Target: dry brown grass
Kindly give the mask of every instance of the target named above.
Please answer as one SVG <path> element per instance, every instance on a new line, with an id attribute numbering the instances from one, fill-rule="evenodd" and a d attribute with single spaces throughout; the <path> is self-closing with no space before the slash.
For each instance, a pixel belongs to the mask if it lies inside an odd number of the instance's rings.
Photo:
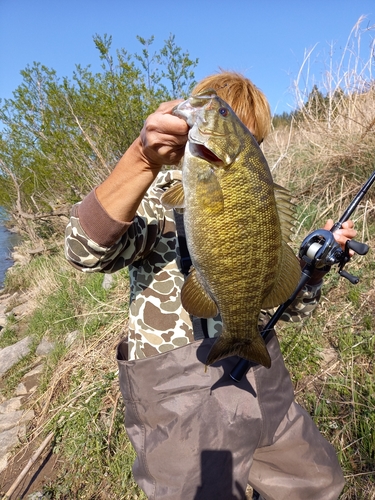
<path id="1" fill-rule="evenodd" d="M 295 99 L 299 112 L 295 114 L 289 129 L 275 129 L 265 144 L 265 152 L 277 181 L 291 188 L 300 202 L 306 201 L 310 203 L 319 200 L 327 207 L 332 204 L 337 210 L 339 202 L 352 196 L 353 192 L 369 175 L 375 168 L 375 99 L 374 60 L 375 39 L 371 37 L 375 26 L 365 26 L 365 18 L 361 17 L 352 29 L 338 62 L 334 63 L 334 46 L 330 47 L 328 61 L 319 83 L 315 82 L 312 72 L 313 65 L 312 58 L 315 48 L 307 53 L 300 71 L 294 83 Z M 314 83 L 324 97 L 324 111 L 316 108 L 316 101 L 307 102 Z"/>

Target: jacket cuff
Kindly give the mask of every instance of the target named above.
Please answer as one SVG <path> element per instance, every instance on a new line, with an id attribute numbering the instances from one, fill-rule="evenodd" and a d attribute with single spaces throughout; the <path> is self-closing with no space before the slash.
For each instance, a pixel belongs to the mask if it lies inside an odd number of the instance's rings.
<path id="1" fill-rule="evenodd" d="M 133 222 L 123 222 L 113 219 L 105 210 L 98 200 L 94 189 L 90 192 L 78 206 L 78 214 L 80 223 L 87 236 L 100 246 L 110 247 L 115 244 L 126 231 Z"/>

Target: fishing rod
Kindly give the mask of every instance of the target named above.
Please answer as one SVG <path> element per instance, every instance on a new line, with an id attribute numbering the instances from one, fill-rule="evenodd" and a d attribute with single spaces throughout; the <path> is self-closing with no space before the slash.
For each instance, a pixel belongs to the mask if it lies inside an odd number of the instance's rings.
<path id="1" fill-rule="evenodd" d="M 299 258 L 305 262 L 299 283 L 290 298 L 284 303 L 280 305 L 261 333 L 264 339 L 273 328 L 284 312 L 294 301 L 300 292 L 310 279 L 315 269 L 319 269 L 328 273 L 332 266 L 338 264 L 338 271 L 339 275 L 349 280 L 353 284 L 359 283 L 359 278 L 352 275 L 343 269 L 345 265 L 349 262 L 351 257 L 350 250 L 360 255 L 366 255 L 369 249 L 368 245 L 354 240 L 347 240 L 344 251 L 336 241 L 333 234 L 335 231 L 341 228 L 343 223 L 347 221 L 369 189 L 375 180 L 375 170 L 361 188 L 338 221 L 334 224 L 330 230 L 319 229 L 309 234 L 302 242 L 299 252 Z M 247 372 L 251 366 L 252 362 L 246 359 L 241 358 L 230 374 L 231 379 L 238 383 Z"/>

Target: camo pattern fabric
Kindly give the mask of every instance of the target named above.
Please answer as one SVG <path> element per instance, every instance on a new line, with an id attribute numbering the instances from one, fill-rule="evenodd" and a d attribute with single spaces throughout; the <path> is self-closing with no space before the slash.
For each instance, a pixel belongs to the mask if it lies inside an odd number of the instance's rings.
<path id="1" fill-rule="evenodd" d="M 149 189 L 142 202 L 133 221 L 123 236 L 109 246 L 102 246 L 95 242 L 83 230 L 79 216 L 79 203 L 73 207 L 69 223 L 66 229 L 65 250 L 66 256 L 73 266 L 84 272 L 97 272 L 112 273 L 128 265 L 130 280 L 130 302 L 128 332 L 129 359 L 138 359 L 152 356 L 188 344 L 194 340 L 190 316 L 181 305 L 180 293 L 184 280 L 184 276 L 181 270 L 181 259 L 173 211 L 165 209 L 161 204 L 160 198 L 164 191 L 175 183 L 181 181 L 181 171 L 171 170 L 160 173 Z M 306 286 L 294 303 L 281 318 L 287 321 L 299 321 L 304 317 L 309 316 L 316 306 L 320 296 L 321 284 L 313 286 Z M 207 320 L 208 337 L 218 337 L 222 328 L 220 316 Z M 260 314 L 259 324 L 264 326 L 273 311 L 265 311 Z"/>

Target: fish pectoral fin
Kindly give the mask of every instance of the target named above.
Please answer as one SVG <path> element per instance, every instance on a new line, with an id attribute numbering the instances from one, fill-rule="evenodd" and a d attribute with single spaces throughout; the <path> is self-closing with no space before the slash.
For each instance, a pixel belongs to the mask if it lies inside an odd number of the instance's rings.
<path id="1" fill-rule="evenodd" d="M 215 317 L 218 313 L 218 308 L 215 302 L 197 278 L 197 273 L 195 269 L 193 269 L 186 279 L 181 291 L 181 302 L 186 311 L 190 314 L 200 318 L 208 318 Z"/>
<path id="2" fill-rule="evenodd" d="M 224 331 L 211 348 L 206 361 L 206 365 L 210 365 L 218 361 L 227 357 L 236 355 L 248 360 L 262 365 L 267 368 L 271 368 L 271 359 L 264 340 L 257 331 L 256 334 L 253 338 L 244 338 L 237 339 L 227 335 L 226 335 Z"/>
<path id="3" fill-rule="evenodd" d="M 214 171 L 211 169 L 203 175 L 202 173 L 201 181 L 202 193 L 204 193 L 204 196 L 202 196 L 202 203 L 209 212 L 210 215 L 221 214 L 224 210 L 224 197 L 221 185 Z"/>
<path id="4" fill-rule="evenodd" d="M 183 186 L 182 182 L 178 182 L 163 193 L 161 197 L 161 202 L 165 208 L 169 209 L 174 208 L 184 208 L 184 193 Z"/>
<path id="5" fill-rule="evenodd" d="M 265 299 L 262 304 L 262 308 L 266 309 L 278 306 L 288 300 L 296 288 L 301 276 L 301 271 L 300 264 L 292 249 L 284 240 L 282 243 L 282 255 L 278 274 L 275 281 L 275 284 L 272 290 Z"/>

